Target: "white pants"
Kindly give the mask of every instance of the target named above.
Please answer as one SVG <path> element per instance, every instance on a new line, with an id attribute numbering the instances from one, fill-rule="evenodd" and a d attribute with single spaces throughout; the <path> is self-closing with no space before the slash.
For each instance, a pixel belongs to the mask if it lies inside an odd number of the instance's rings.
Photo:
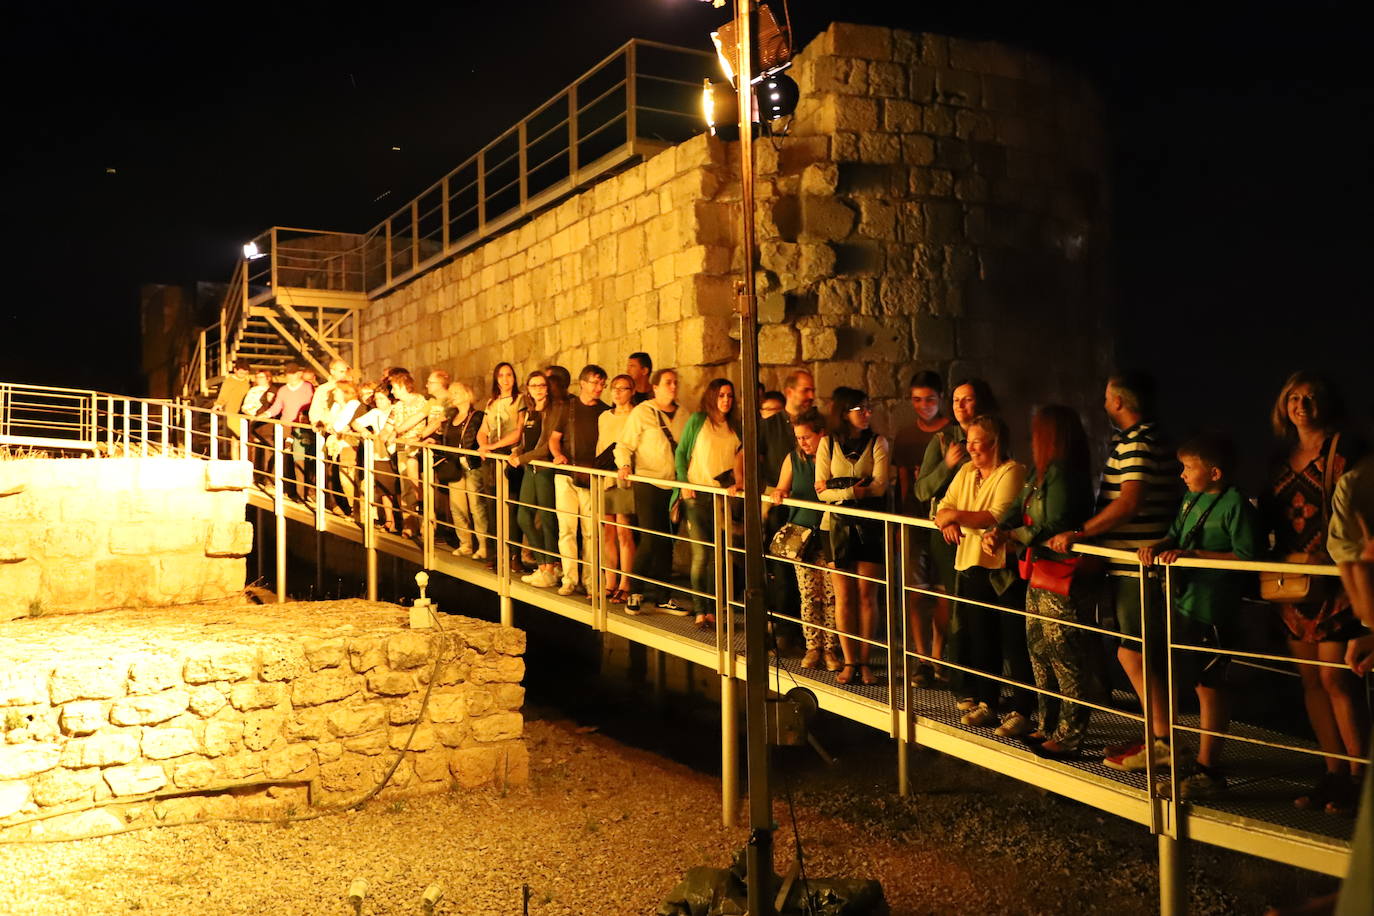
<path id="1" fill-rule="evenodd" d="M 468 469 L 463 478 L 449 484 L 450 508 L 455 524 L 456 539 L 461 546 L 471 546 L 475 552 L 484 553 L 487 548 L 486 538 L 489 528 L 489 509 L 481 478 L 482 469 Z"/>
<path id="2" fill-rule="evenodd" d="M 555 478 L 555 505 L 558 523 L 558 547 L 562 562 L 564 584 L 576 584 L 581 580 L 594 594 L 595 572 L 590 567 L 593 555 L 593 540 L 596 528 L 593 517 L 593 496 L 591 487 L 578 487 L 573 484 L 571 476 L 567 474 L 558 474 Z M 578 553 L 578 530 L 580 526 L 582 537 L 582 557 L 588 566 L 585 573 L 579 574 Z"/>

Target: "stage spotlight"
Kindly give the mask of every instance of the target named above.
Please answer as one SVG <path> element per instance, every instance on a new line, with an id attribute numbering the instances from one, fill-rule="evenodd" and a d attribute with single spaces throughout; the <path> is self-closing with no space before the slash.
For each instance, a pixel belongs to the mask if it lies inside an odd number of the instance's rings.
<path id="1" fill-rule="evenodd" d="M 766 77 L 758 84 L 756 91 L 757 105 L 764 121 L 771 121 L 792 114 L 796 109 L 799 99 L 799 87 L 795 80 L 784 74 L 777 73 Z"/>
<path id="2" fill-rule="evenodd" d="M 772 12 L 765 3 L 758 6 L 758 31 L 756 37 L 759 65 L 753 81 L 757 82 L 764 76 L 777 72 L 790 64 L 792 56 L 789 29 L 780 25 Z M 723 73 L 733 86 L 736 81 L 738 54 L 738 32 L 736 23 L 732 20 L 710 35 L 717 52 Z"/>
<path id="3" fill-rule="evenodd" d="M 244 258 L 249 260 L 256 259 L 262 256 L 262 255 L 256 243 L 251 241 L 243 245 L 243 254 Z"/>

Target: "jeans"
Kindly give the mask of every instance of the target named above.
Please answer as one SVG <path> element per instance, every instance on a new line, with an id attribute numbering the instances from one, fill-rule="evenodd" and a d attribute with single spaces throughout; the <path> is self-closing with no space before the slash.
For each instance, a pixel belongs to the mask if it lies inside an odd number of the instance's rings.
<path id="1" fill-rule="evenodd" d="M 533 552 L 537 564 L 552 564 L 558 561 L 557 551 L 558 540 L 556 515 L 552 510 L 555 505 L 553 471 L 535 468 L 525 468 L 518 499 L 523 505 L 519 506 L 517 515 L 520 528 Z"/>
<path id="2" fill-rule="evenodd" d="M 691 563 L 690 585 L 694 591 L 713 597 L 692 596 L 696 614 L 716 613 L 716 589 L 714 559 L 715 548 L 695 541 L 716 542 L 715 527 L 714 497 L 710 495 L 701 495 L 684 501 L 688 536 L 694 540 L 690 543 Z"/>
<path id="3" fill-rule="evenodd" d="M 638 526 L 643 529 L 632 572 L 636 579 L 635 588 L 649 600 L 657 602 L 663 597 L 665 586 L 646 580 L 653 579 L 665 584 L 671 578 L 674 541 L 666 535 L 672 532 L 669 511 L 670 490 L 637 481 L 632 483 Z"/>
<path id="4" fill-rule="evenodd" d="M 487 549 L 486 536 L 489 529 L 489 509 L 484 493 L 484 468 L 465 469 L 463 478 L 449 484 L 450 506 L 454 521 L 455 536 L 460 547 L 469 545 L 471 540 L 473 552 L 485 554 Z"/>

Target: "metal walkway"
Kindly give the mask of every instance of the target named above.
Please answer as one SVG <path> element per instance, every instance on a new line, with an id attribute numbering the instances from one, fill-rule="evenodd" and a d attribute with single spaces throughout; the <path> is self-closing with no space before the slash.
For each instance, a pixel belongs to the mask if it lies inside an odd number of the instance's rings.
<path id="1" fill-rule="evenodd" d="M 1198 841 L 1336 876 L 1345 874 L 1353 817 L 1295 810 L 1290 801 L 1318 774 L 1320 754 L 1309 741 L 1238 721 L 1228 730 L 1227 767 L 1233 788 L 1222 799 L 1200 804 L 1174 802 L 1169 786 L 1174 773 L 1126 774 L 1100 764 L 1100 747 L 1140 735 L 1141 713 L 1122 708 L 1096 712 L 1083 760 L 1060 762 L 1039 759 L 1018 741 L 998 738 L 988 729 L 960 726 L 950 692 L 900 688 L 918 657 L 907 651 L 890 652 L 880 629 L 873 646 L 875 667 L 887 666 L 887 676 L 878 686 L 840 685 L 829 672 L 801 669 L 796 658 L 781 657 L 774 672 L 785 690 L 794 683 L 810 688 L 823 710 L 889 733 L 897 743 L 900 791 L 910 792 L 909 749 L 917 745 L 951 755 L 1141 824 L 1159 837 L 1162 901 L 1179 892 L 1184 844 Z M 738 807 L 738 695 L 744 669 L 742 617 L 729 597 L 737 586 L 732 564 L 721 559 L 741 553 L 728 524 L 718 523 L 714 535 L 716 627 L 703 632 L 686 619 L 658 613 L 632 617 L 600 595 L 580 598 L 530 586 L 511 576 L 504 556 L 497 570 L 451 554 L 438 538 L 444 523 L 434 517 L 430 499 L 417 508 L 421 535 L 412 541 L 328 512 L 317 490 L 308 504 L 287 499 L 291 437 L 315 438 L 313 456 L 302 460 L 317 482 L 331 477 L 318 432 L 274 422 L 270 446 L 254 446 L 270 459 L 248 501 L 276 526 L 276 585 L 284 597 L 291 571 L 285 546 L 288 521 L 362 546 L 370 597 L 376 597 L 378 555 L 387 554 L 486 589 L 499 597 L 503 621 L 510 622 L 516 601 L 717 671 L 721 679 L 723 818 L 732 824 Z M 0 414 L 0 446 L 13 442 L 59 444 L 104 454 L 176 454 L 215 460 L 240 451 L 248 440 L 247 424 L 227 436 L 219 416 L 184 405 L 28 386 L 4 386 L 0 406 L 23 409 Z M 899 596 L 915 591 L 884 572 L 879 612 L 899 651 L 905 643 L 905 617 Z M 903 537 L 929 527 L 930 522 L 854 510 L 887 526 L 890 557 Z M 510 498 L 503 474 L 497 474 L 493 536 L 503 543 L 508 536 Z M 454 450 L 424 448 L 417 476 L 418 492 L 429 492 L 435 457 Z M 370 443 L 364 443 L 356 470 L 364 493 L 375 493 Z M 1175 710 L 1169 697 L 1176 749 L 1197 727 L 1196 718 Z M 1245 570 L 1286 567 L 1282 564 L 1188 562 L 1178 564 Z M 1288 659 L 1251 653 L 1247 660 L 1285 666 Z M 717 520 L 725 519 L 725 491 L 714 491 Z M 594 537 L 589 563 L 600 570 L 600 539 Z M 1332 575 L 1330 567 L 1290 566 L 1292 570 Z M 600 492 L 595 488 L 593 516 L 600 519 Z M 1292 703 L 1301 703 L 1295 684 Z"/>

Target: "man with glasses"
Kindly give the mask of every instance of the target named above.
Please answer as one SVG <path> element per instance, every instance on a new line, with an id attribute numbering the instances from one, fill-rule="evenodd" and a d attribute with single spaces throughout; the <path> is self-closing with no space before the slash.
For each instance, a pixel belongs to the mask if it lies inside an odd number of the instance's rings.
<path id="1" fill-rule="evenodd" d="M 563 569 L 562 583 L 558 591 L 560 595 L 571 595 L 582 585 L 591 593 L 596 581 L 596 572 L 588 567 L 580 577 L 578 562 L 578 532 L 581 528 L 582 559 L 589 562 L 592 555 L 592 539 L 595 535 L 591 475 L 584 473 L 560 473 L 554 479 L 555 501 L 558 523 L 558 543 Z M 609 408 L 600 397 L 606 386 L 607 374 L 601 366 L 590 364 L 583 368 L 579 376 L 577 396 L 570 398 L 560 426 L 551 432 L 549 442 L 553 463 L 584 467 L 595 466 L 600 414 Z"/>

